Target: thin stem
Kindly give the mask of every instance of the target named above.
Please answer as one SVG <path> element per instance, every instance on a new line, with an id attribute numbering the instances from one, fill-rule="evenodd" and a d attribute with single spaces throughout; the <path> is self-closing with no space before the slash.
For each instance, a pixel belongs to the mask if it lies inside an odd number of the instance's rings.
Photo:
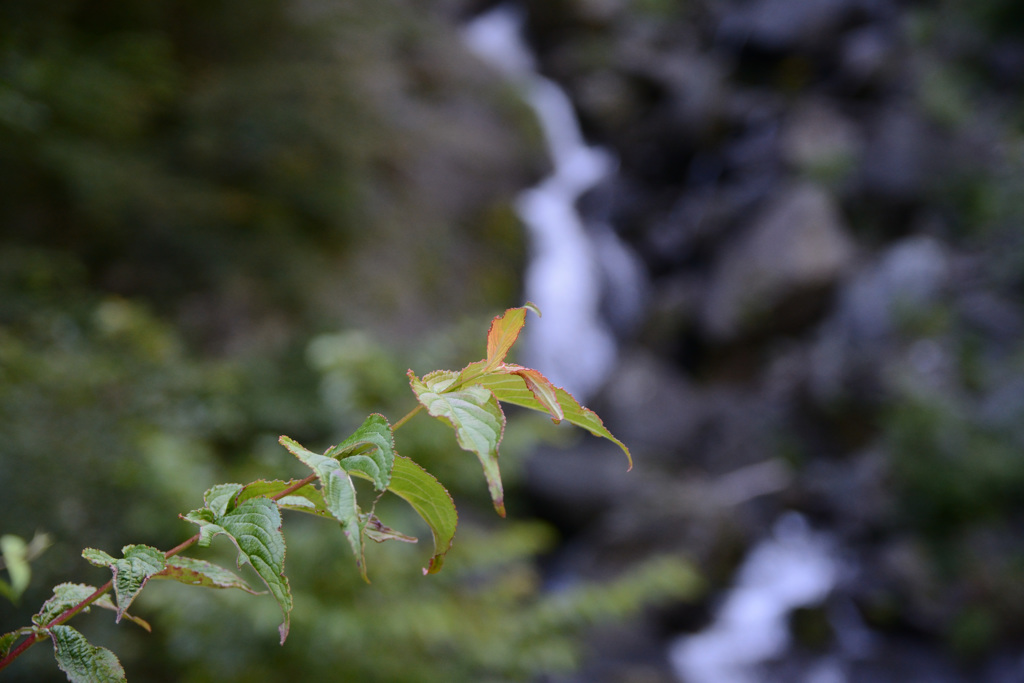
<path id="1" fill-rule="evenodd" d="M 175 547 L 165 552 L 165 560 L 179 554 L 196 543 L 200 539 L 200 534 L 196 533 L 194 536 Z"/>
<path id="2" fill-rule="evenodd" d="M 270 497 L 271 499 L 276 501 L 305 486 L 313 482 L 317 478 L 317 474 L 314 473 L 296 482 Z"/>
<path id="3" fill-rule="evenodd" d="M 45 635 L 41 634 L 32 634 L 17 647 L 11 650 L 6 657 L 0 660 L 0 670 L 3 669 L 33 645 L 41 640 L 45 639 Z"/>
<path id="4" fill-rule="evenodd" d="M 418 404 L 416 407 L 395 423 L 392 426 L 392 432 L 398 429 L 410 420 L 422 410 L 423 406 L 422 404 Z"/>

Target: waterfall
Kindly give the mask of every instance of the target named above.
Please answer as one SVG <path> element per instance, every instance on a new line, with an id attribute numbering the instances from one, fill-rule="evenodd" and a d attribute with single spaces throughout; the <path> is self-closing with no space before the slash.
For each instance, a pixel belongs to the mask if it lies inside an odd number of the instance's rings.
<path id="1" fill-rule="evenodd" d="M 677 639 L 671 649 L 670 658 L 680 680 L 689 683 L 755 683 L 766 680 L 759 666 L 783 655 L 791 645 L 787 619 L 794 608 L 822 603 L 840 579 L 840 567 L 833 540 L 826 535 L 812 531 L 804 518 L 796 513 L 786 513 L 776 522 L 773 534 L 752 549 L 738 572 L 735 584 L 725 595 L 712 623 L 702 632 Z M 842 683 L 848 680 L 840 658 L 824 656 L 803 680 Z M 868 645 L 865 629 L 847 618 L 840 634 L 847 654 L 860 655 Z"/>
<path id="2" fill-rule="evenodd" d="M 643 277 L 637 258 L 619 239 L 608 225 L 585 222 L 575 207 L 579 197 L 613 174 L 617 162 L 608 151 L 585 144 L 572 104 L 559 86 L 538 74 L 534 59 L 521 37 L 523 13 L 514 6 L 499 6 L 468 23 L 463 31 L 466 44 L 477 55 L 503 73 L 520 91 L 539 119 L 554 171 L 538 185 L 521 193 L 515 207 L 530 237 L 531 255 L 525 278 L 525 297 L 538 305 L 544 317 L 526 326 L 525 361 L 582 400 L 600 387 L 617 360 L 617 341 L 602 311 L 605 297 L 611 289 L 616 313 L 626 319 L 638 316 L 643 296 Z"/>

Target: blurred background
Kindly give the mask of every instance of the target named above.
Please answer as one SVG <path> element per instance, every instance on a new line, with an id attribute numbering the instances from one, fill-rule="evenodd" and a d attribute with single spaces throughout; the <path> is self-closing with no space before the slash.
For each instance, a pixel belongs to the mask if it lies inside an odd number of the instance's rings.
<path id="1" fill-rule="evenodd" d="M 373 410 L 396 420 L 414 405 L 404 372 L 459 367 L 480 357 L 490 317 L 532 298 L 546 315 L 529 319 L 521 358 L 578 394 L 633 451 L 636 467 L 628 474 L 616 446 L 511 410 L 502 455 L 510 518 L 495 518 L 478 465 L 441 426 L 419 418 L 397 435 L 398 451 L 424 464 L 454 493 L 461 529 L 441 575 L 421 577 L 428 547 L 370 547 L 370 586 L 362 584 L 340 534 L 308 519 L 287 519 L 288 571 L 296 601 L 289 643 L 278 647 L 274 600 L 154 584 L 134 604 L 153 634 L 93 612 L 74 623 L 95 643 L 116 651 L 134 681 L 547 681 L 553 683 L 1014 682 L 1024 680 L 1024 192 L 1024 11 L 1016 0 L 530 0 L 504 7 L 476 0 L 58 0 L 0 3 L 0 534 L 50 533 L 55 545 L 33 562 L 33 584 L 16 605 L 0 600 L 0 634 L 26 623 L 60 580 L 102 583 L 108 577 L 79 558 L 86 545 L 114 553 L 127 542 L 170 548 L 194 532 L 175 516 L 198 506 L 212 483 L 302 476 L 302 467 L 275 442 L 284 433 L 317 450 L 344 439 Z M 9 681 L 64 681 L 43 644 L 3 672 Z M 382 500 L 381 516 L 395 528 L 430 538 L 405 505 Z M 232 564 L 232 553 L 217 544 L 204 556 Z"/>

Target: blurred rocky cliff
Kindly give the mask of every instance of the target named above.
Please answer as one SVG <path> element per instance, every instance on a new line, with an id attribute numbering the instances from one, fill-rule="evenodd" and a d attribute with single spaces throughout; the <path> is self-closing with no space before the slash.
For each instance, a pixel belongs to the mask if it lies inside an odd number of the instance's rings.
<path id="1" fill-rule="evenodd" d="M 638 455 L 637 470 L 625 477 L 588 442 L 565 455 L 547 452 L 531 461 L 528 480 L 537 503 L 569 534 L 570 545 L 556 561 L 556 573 L 599 575 L 639 554 L 677 551 L 696 558 L 716 590 L 730 585 L 736 565 L 784 511 L 800 511 L 813 527 L 834 534 L 844 571 L 827 598 L 792 617 L 792 646 L 756 680 L 803 681 L 811 669 L 794 664 L 834 657 L 840 681 L 1018 681 L 1024 619 L 1024 430 L 1022 169 L 1021 88 L 1024 71 L 1024 14 L 1014 2 L 929 3 L 882 0 L 636 0 L 527 1 L 527 33 L 544 73 L 567 89 L 589 140 L 615 153 L 619 172 L 579 203 L 584 216 L 612 224 L 642 257 L 651 285 L 642 328 L 624 335 L 620 364 L 593 405 Z M 629 680 L 629 658 L 645 639 L 697 631 L 710 620 L 715 591 L 705 609 L 668 610 L 596 644 L 600 664 L 580 680 Z M 850 608 L 874 647 L 851 654 L 834 612 Z"/>

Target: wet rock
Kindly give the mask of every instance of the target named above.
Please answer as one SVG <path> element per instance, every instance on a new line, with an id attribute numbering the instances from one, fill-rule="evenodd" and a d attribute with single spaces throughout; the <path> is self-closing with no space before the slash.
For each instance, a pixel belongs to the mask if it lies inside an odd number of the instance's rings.
<path id="1" fill-rule="evenodd" d="M 623 360 L 615 374 L 614 389 L 608 392 L 606 416 L 610 423 L 615 424 L 620 437 L 648 456 L 665 459 L 677 456 L 692 440 L 704 414 L 704 400 L 685 377 L 662 360 L 647 354 L 633 354 Z"/>
<path id="2" fill-rule="evenodd" d="M 618 504 L 622 504 L 631 494 L 640 495 L 635 478 L 625 476 L 625 460 L 617 447 L 603 443 L 596 444 L 588 443 L 570 450 L 558 449 L 543 449 L 528 461 L 526 469 L 526 484 L 536 507 L 543 511 L 544 517 L 554 522 L 564 530 L 575 530 L 589 527 L 597 523 L 603 515 Z"/>
<path id="3" fill-rule="evenodd" d="M 603 477 L 590 477 L 584 454 L 580 453 L 578 475 L 582 485 L 570 486 L 570 493 L 580 493 L 581 507 L 563 500 L 563 494 L 548 489 L 550 496 L 534 496 L 536 509 L 558 513 L 551 520 L 572 540 L 561 555 L 553 560 L 549 568 L 553 577 L 592 578 L 613 575 L 634 563 L 637 558 L 674 554 L 686 557 L 700 567 L 704 575 L 715 584 L 726 582 L 744 548 L 753 536 L 765 532 L 766 517 L 761 510 L 752 521 L 739 519 L 738 511 L 750 511 L 756 501 L 729 496 L 737 490 L 734 475 L 746 476 L 746 470 L 741 470 L 724 477 L 690 476 L 667 476 L 664 472 L 652 467 L 638 467 L 627 476 L 618 471 L 620 483 L 614 490 L 599 486 Z M 542 478 L 552 465 L 537 458 L 529 463 L 529 477 Z M 597 480 L 597 495 L 585 492 L 585 482 Z M 615 495 L 601 503 L 598 499 L 601 491 Z"/>
<path id="4" fill-rule="evenodd" d="M 619 130 L 638 118 L 645 99 L 643 85 L 623 74 L 613 70 L 607 69 L 588 74 L 581 78 L 575 86 L 575 95 L 582 111 L 585 111 L 590 121 L 604 131 Z"/>
<path id="5" fill-rule="evenodd" d="M 856 336 L 862 339 L 878 338 L 891 332 L 901 312 L 922 308 L 934 302 L 943 290 L 951 273 L 949 259 L 943 244 L 927 235 L 903 239 L 884 253 L 875 266 L 864 269 L 840 304 L 841 310 L 845 311 Z"/>
<path id="6" fill-rule="evenodd" d="M 649 303 L 645 323 L 639 335 L 640 341 L 645 349 L 666 358 L 671 358 L 685 365 L 685 358 L 680 357 L 685 353 L 684 340 L 694 327 L 699 313 L 699 306 L 704 297 L 706 287 L 703 279 L 691 274 L 681 273 L 661 281 L 655 290 Z"/>
<path id="7" fill-rule="evenodd" d="M 626 248 L 610 226 L 604 223 L 594 223 L 589 226 L 598 268 L 601 272 L 601 315 L 609 324 L 615 334 L 620 337 L 630 337 L 641 324 L 649 293 L 648 275 L 638 255 L 630 249 Z"/>
<path id="8" fill-rule="evenodd" d="M 866 192 L 886 200 L 901 202 L 907 202 L 919 200 L 928 180 L 935 175 L 936 151 L 939 145 L 922 116 L 909 106 L 896 105 L 881 111 L 869 125 L 869 132 L 863 160 L 861 184 Z"/>
<path id="9" fill-rule="evenodd" d="M 844 396 L 871 393 L 878 390 L 864 387 L 877 385 L 881 380 L 885 357 L 894 351 L 895 336 L 901 317 L 933 305 L 945 289 L 951 273 L 949 258 L 942 244 L 933 238 L 920 236 L 905 239 L 886 251 L 845 286 L 839 296 L 836 311 L 823 327 L 814 349 L 810 384 L 811 392 L 818 400 L 826 403 Z"/>
<path id="10" fill-rule="evenodd" d="M 632 57 L 628 67 L 639 76 L 647 79 L 661 91 L 665 115 L 677 133 L 683 135 L 696 144 L 720 125 L 728 99 L 727 67 L 717 55 L 697 52 L 688 47 L 667 52 L 653 52 Z"/>
<path id="11" fill-rule="evenodd" d="M 884 526 L 895 510 L 895 501 L 892 493 L 887 486 L 889 473 L 884 452 L 874 449 L 843 459 L 818 458 L 808 463 L 801 473 L 801 489 L 798 499 L 800 506 L 809 513 L 831 521 L 832 528 L 847 538 L 865 538 Z"/>
<path id="12" fill-rule="evenodd" d="M 641 248 L 648 257 L 648 261 L 660 268 L 675 269 L 682 265 L 692 265 L 707 260 L 714 250 L 717 242 L 733 221 L 742 203 L 734 198 L 734 193 L 713 187 L 696 187 L 683 195 L 663 215 L 652 221 L 645 233 Z"/>
<path id="13" fill-rule="evenodd" d="M 993 76 L 1005 87 L 1019 88 L 1024 82 L 1024 45 L 1016 41 L 1001 41 L 989 50 L 987 62 Z"/>
<path id="14" fill-rule="evenodd" d="M 846 34 L 842 42 L 840 57 L 840 68 L 844 75 L 853 86 L 862 87 L 880 86 L 892 82 L 899 76 L 906 74 L 899 62 L 898 32 L 888 27 L 879 25 L 869 25 Z"/>
<path id="15" fill-rule="evenodd" d="M 1005 297 L 991 291 L 974 290 L 961 293 L 958 297 L 958 306 L 966 326 L 984 338 L 1007 349 L 1016 342 L 1024 331 L 1024 317 L 1021 313 L 1020 307 Z"/>
<path id="16" fill-rule="evenodd" d="M 756 91 L 743 93 L 734 93 L 731 99 L 731 114 L 741 128 L 724 147 L 724 156 L 729 167 L 741 172 L 746 172 L 754 168 L 777 165 L 779 160 L 779 139 L 780 127 L 779 122 L 785 110 L 784 102 L 777 96 L 769 92 Z"/>
<path id="17" fill-rule="evenodd" d="M 799 171 L 822 179 L 841 180 L 853 168 L 862 152 L 863 141 L 858 127 L 831 103 L 821 99 L 809 99 L 795 107 L 785 123 L 781 143 L 781 153 L 784 160 Z"/>
<path id="18" fill-rule="evenodd" d="M 780 51 L 817 46 L 827 42 L 850 16 L 860 3 L 856 0 L 757 0 L 731 9 L 723 18 L 719 29 L 724 38 L 741 43 L 748 42 L 760 48 Z"/>
<path id="19" fill-rule="evenodd" d="M 682 131 L 697 139 L 710 133 L 720 125 L 726 96 L 725 67 L 718 59 L 707 55 L 680 56 L 679 58 L 664 61 L 661 74 L 669 86 L 671 110 Z"/>
<path id="20" fill-rule="evenodd" d="M 569 3 L 576 15 L 585 21 L 593 23 L 606 23 L 622 17 L 628 6 L 628 0 L 574 0 Z"/>
<path id="21" fill-rule="evenodd" d="M 716 384 L 702 392 L 700 399 L 704 406 L 699 430 L 684 453 L 688 462 L 698 465 L 705 471 L 717 477 L 733 472 L 741 468 L 756 465 L 777 454 L 784 443 L 783 433 L 790 408 L 785 402 L 768 399 L 761 393 L 748 386 L 725 386 Z"/>
<path id="22" fill-rule="evenodd" d="M 704 333 L 711 339 L 730 340 L 772 324 L 772 314 L 785 308 L 786 304 L 826 290 L 837 282 L 853 264 L 856 251 L 835 203 L 829 194 L 816 185 L 800 184 L 787 188 L 763 210 L 750 227 L 738 240 L 725 248 L 713 277 L 701 320 Z"/>

